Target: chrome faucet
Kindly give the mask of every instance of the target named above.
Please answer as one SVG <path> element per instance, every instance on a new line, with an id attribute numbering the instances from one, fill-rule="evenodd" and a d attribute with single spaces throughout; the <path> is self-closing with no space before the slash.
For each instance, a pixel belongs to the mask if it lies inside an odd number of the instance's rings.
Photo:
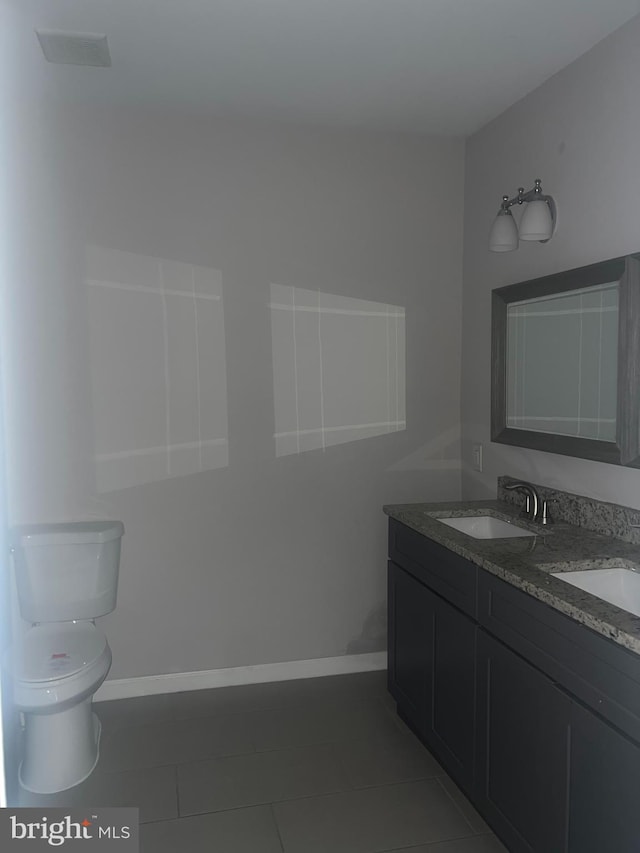
<path id="1" fill-rule="evenodd" d="M 519 481 L 503 486 L 507 490 L 514 490 L 523 492 L 525 495 L 525 505 L 521 514 L 529 520 L 536 522 L 541 520 L 541 501 L 538 493 L 534 486 L 525 482 Z"/>

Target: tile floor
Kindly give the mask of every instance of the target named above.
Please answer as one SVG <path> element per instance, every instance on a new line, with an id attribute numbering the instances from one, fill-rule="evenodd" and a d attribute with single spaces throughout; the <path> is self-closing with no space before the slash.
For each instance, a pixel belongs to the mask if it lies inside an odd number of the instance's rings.
<path id="1" fill-rule="evenodd" d="M 96 710 L 103 723 L 102 755 L 97 769 L 87 782 L 70 791 L 46 797 L 23 793 L 21 805 L 139 806 L 142 853 L 420 853 L 507 853 L 435 760 L 396 716 L 394 704 L 386 691 L 386 673 L 378 672 L 130 699 L 96 704 Z"/>

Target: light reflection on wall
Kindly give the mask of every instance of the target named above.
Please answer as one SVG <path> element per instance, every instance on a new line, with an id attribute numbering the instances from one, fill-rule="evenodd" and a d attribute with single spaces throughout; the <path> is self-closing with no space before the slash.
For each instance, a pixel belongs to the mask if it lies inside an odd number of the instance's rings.
<path id="1" fill-rule="evenodd" d="M 272 336 L 276 455 L 281 456 L 313 450 L 405 429 L 405 310 L 401 307 L 272 283 L 270 297 Z"/>
<path id="2" fill-rule="evenodd" d="M 97 485 L 102 493 L 169 478 L 228 466 L 227 398 L 224 323 L 221 273 L 214 269 L 89 245 L 86 252 L 86 267 Z"/>

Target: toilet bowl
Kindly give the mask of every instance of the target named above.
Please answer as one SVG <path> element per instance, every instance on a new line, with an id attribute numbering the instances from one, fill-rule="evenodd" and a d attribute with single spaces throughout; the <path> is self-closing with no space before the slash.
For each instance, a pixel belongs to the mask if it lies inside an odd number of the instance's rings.
<path id="1" fill-rule="evenodd" d="M 13 669 L 14 705 L 25 715 L 24 750 L 19 775 L 21 786 L 34 793 L 51 793 L 67 789 L 81 782 L 91 774 L 99 758 L 100 723 L 91 709 L 92 696 L 105 679 L 111 664 L 111 652 L 104 635 L 91 621 L 35 625 L 25 633 L 14 657 Z"/>
<path id="2" fill-rule="evenodd" d="M 45 794 L 63 791 L 80 783 L 91 774 L 99 758 L 100 724 L 91 707 L 93 695 L 108 674 L 111 664 L 111 652 L 105 636 L 92 621 L 113 611 L 116 605 L 121 539 L 125 529 L 120 521 L 88 521 L 34 525 L 17 528 L 12 533 L 12 547 L 20 613 L 32 625 L 12 644 L 6 664 L 12 675 L 14 705 L 24 716 L 23 758 L 18 777 L 23 788 L 36 793 Z"/>

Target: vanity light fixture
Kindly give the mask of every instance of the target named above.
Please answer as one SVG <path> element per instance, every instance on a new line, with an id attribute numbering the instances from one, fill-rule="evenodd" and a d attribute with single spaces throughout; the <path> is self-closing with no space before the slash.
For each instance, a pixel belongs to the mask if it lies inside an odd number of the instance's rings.
<path id="1" fill-rule="evenodd" d="M 555 232 L 557 220 L 557 210 L 553 197 L 542 193 L 541 179 L 536 179 L 533 188 L 526 192 L 520 187 L 517 195 L 510 199 L 507 195 L 503 196 L 501 206 L 491 229 L 489 240 L 489 250 L 495 252 L 509 252 L 518 248 L 519 240 L 547 242 Z M 510 209 L 515 204 L 526 205 L 518 228 Z"/>

